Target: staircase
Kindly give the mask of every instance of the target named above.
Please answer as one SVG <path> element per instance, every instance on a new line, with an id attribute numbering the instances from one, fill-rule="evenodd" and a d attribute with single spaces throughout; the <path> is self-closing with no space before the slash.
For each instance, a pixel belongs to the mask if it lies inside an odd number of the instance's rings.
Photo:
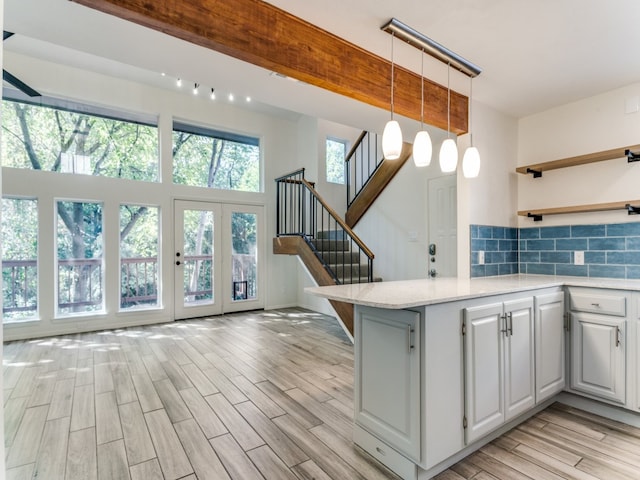
<path id="1" fill-rule="evenodd" d="M 319 195 L 312 184 L 304 178 L 304 168 L 277 179 L 276 234 L 273 243 L 273 253 L 278 254 L 298 255 L 301 259 L 319 286 L 373 282 L 373 254 L 351 229 Z M 346 329 L 353 334 L 353 305 L 340 302 L 330 301 Z"/>

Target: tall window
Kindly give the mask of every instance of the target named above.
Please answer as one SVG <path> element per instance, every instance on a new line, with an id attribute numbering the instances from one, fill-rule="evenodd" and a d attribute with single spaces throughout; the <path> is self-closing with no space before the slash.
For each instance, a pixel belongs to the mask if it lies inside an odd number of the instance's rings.
<path id="1" fill-rule="evenodd" d="M 37 203 L 36 199 L 8 198 L 2 198 L 2 259 L 3 303 L 3 323 L 9 323 L 25 320 L 31 320 L 38 317 L 38 268 L 37 264 L 38 242 L 38 214 Z"/>
<path id="2" fill-rule="evenodd" d="M 216 131 L 175 122 L 173 129 L 173 175 L 174 183 L 185 185 L 230 190 L 236 190 L 248 192 L 259 192 L 261 188 L 259 139 L 251 137 Z"/>
<path id="3" fill-rule="evenodd" d="M 158 134 L 156 126 L 129 119 L 123 119 L 115 116 L 120 114 L 88 106 L 44 98 L 45 106 L 19 101 L 4 99 L 2 121 L 3 134 L 2 151 L 2 166 L 67 173 L 94 175 L 148 181 L 158 181 Z"/>
<path id="4" fill-rule="evenodd" d="M 103 207 L 102 203 L 87 202 L 57 201 L 57 278 L 57 298 L 58 314 L 65 315 L 88 312 L 102 311 L 104 307 L 103 298 Z"/>
<path id="5" fill-rule="evenodd" d="M 327 182 L 341 184 L 345 184 L 345 160 L 347 152 L 347 144 L 346 140 L 327 138 L 326 141 L 326 172 Z"/>
<path id="6" fill-rule="evenodd" d="M 258 260 L 257 251 L 257 215 L 253 213 L 234 212 L 231 214 L 232 256 L 232 264 L 233 300 L 254 300 L 257 296 L 257 264 Z"/>
<path id="7" fill-rule="evenodd" d="M 159 273 L 158 243 L 159 233 L 159 207 L 132 205 L 120 205 L 120 259 L 121 269 L 120 286 L 121 290 L 120 305 L 121 309 L 128 309 L 159 306 L 159 291 L 158 287 Z"/>

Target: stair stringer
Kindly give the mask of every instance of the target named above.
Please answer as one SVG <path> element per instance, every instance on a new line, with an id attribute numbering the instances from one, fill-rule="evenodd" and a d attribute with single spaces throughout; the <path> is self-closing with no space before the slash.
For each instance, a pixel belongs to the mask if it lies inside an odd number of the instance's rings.
<path id="1" fill-rule="evenodd" d="M 326 271 L 325 267 L 302 237 L 298 236 L 282 236 L 273 239 L 273 254 L 297 255 L 305 266 L 312 277 L 319 286 L 337 285 L 335 279 Z M 354 309 L 352 304 L 344 302 L 329 300 L 331 305 L 337 314 L 338 318 L 346 332 L 353 338 L 354 320 Z"/>

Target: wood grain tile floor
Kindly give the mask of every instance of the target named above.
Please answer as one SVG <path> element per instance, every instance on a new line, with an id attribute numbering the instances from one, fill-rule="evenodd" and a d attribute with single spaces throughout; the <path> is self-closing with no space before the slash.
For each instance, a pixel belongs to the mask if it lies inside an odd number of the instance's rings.
<path id="1" fill-rule="evenodd" d="M 380 480 L 398 478 L 351 442 L 353 414 L 353 348 L 333 318 L 300 309 L 285 310 L 244 313 L 159 325 L 7 343 L 4 347 L 5 458 L 7 480 L 26 479 L 131 479 L 135 480 L 172 479 Z M 439 475 L 437 479 L 640 479 L 640 430 L 556 404 Z"/>

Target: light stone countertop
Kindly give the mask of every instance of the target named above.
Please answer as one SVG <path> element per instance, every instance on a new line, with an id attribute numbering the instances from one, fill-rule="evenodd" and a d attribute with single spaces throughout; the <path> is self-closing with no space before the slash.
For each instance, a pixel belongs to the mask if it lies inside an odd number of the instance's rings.
<path id="1" fill-rule="evenodd" d="M 508 275 L 502 276 L 469 279 L 451 278 L 421 279 L 415 280 L 380 282 L 305 288 L 305 292 L 313 295 L 343 302 L 380 308 L 399 309 L 443 303 L 467 299 L 559 286 L 575 286 L 640 291 L 640 280 L 634 280 L 537 275 Z"/>

